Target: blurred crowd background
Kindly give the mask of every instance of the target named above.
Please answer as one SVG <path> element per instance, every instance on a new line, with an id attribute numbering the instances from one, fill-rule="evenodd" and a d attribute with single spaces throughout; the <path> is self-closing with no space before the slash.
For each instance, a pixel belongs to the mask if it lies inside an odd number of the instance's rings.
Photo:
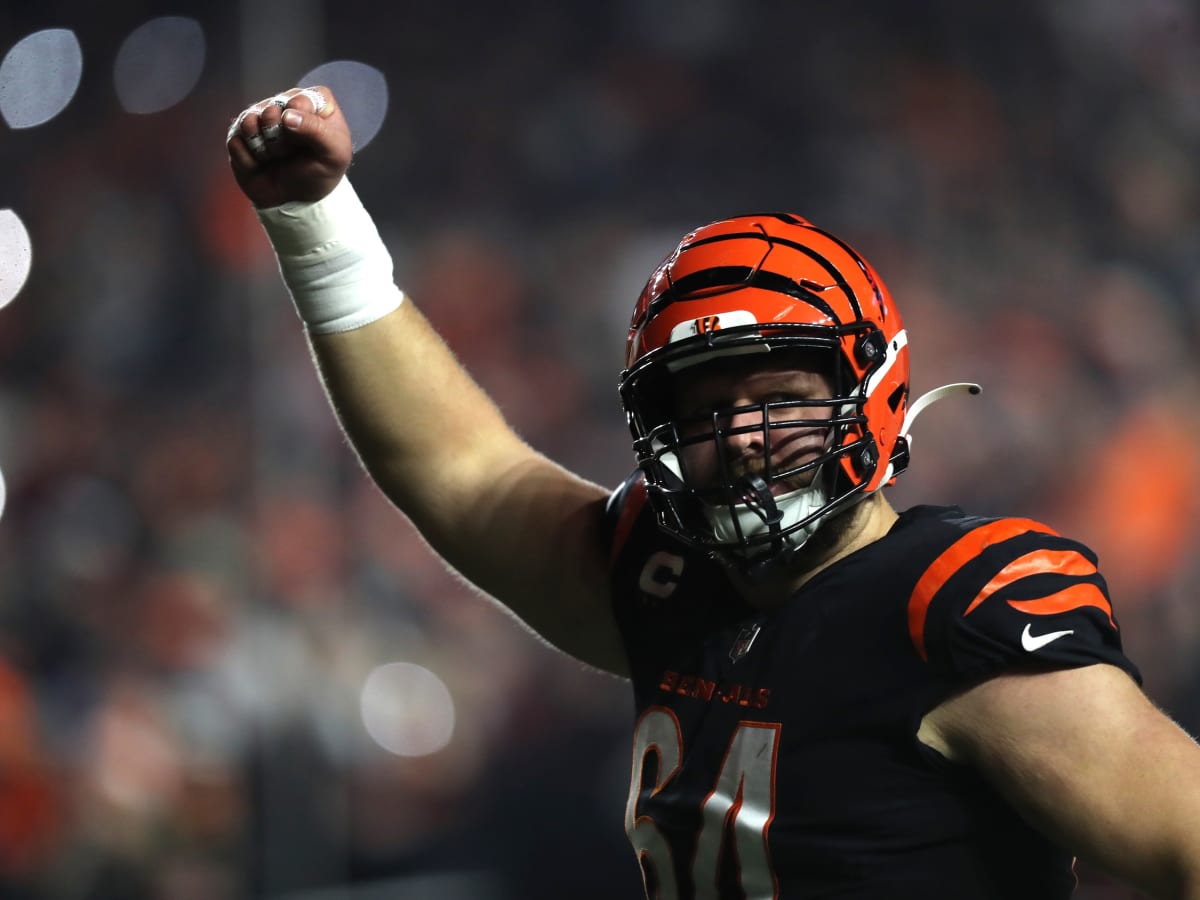
<path id="1" fill-rule="evenodd" d="M 732 214 L 778 208 L 799 213 L 847 238 L 882 272 L 908 321 L 917 394 L 953 379 L 982 382 L 983 396 L 939 403 L 917 425 L 912 468 L 892 490 L 894 504 L 956 503 L 978 513 L 1033 516 L 1094 546 L 1110 584 L 1126 643 L 1152 697 L 1195 734 L 1200 724 L 1200 10 L 1192 0 L 1010 0 L 1006 3 L 659 0 L 404 3 L 116 1 L 5 5 L 0 12 L 0 53 L 41 28 L 71 28 L 82 48 L 82 80 L 61 114 L 35 127 L 0 127 L 0 207 L 21 217 L 33 252 L 28 282 L 0 313 L 0 469 L 8 492 L 0 532 L 0 897 L 54 900 L 636 898 L 641 880 L 622 831 L 632 707 L 625 685 L 558 655 L 447 572 L 365 479 L 327 409 L 300 329 L 253 216 L 227 173 L 224 132 L 240 108 L 335 60 L 373 76 L 329 81 L 362 123 L 353 180 L 393 250 L 399 279 L 532 444 L 601 483 L 618 484 L 633 460 L 616 392 L 628 314 L 644 278 L 689 227 Z M 194 87 L 167 109 L 133 112 L 118 102 L 112 66 L 129 34 L 157 16 L 187 17 L 204 35 Z M 1084 869 L 1080 900 L 1132 897 Z M 166 59 L 152 53 L 131 71 L 150 85 Z"/>

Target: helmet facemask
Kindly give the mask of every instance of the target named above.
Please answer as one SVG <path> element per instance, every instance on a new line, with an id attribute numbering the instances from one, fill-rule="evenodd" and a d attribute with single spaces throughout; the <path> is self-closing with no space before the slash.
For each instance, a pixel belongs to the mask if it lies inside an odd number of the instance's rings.
<path id="1" fill-rule="evenodd" d="M 863 413 L 868 380 L 857 378 L 845 360 L 845 347 L 857 345 L 870 330 L 869 322 L 843 328 L 788 326 L 767 330 L 757 326 L 731 328 L 663 348 L 626 375 L 622 388 L 639 459 L 661 526 L 750 575 L 763 570 L 765 563 L 786 562 L 834 512 L 863 497 L 863 466 L 873 469 L 879 459 Z M 762 394 L 733 405 L 711 404 L 695 410 L 697 384 L 716 377 L 736 384 L 741 377 L 764 378 Z M 824 388 L 789 396 L 788 385 L 810 384 L 819 377 Z M 811 373 L 797 381 L 789 379 L 789 372 Z"/>

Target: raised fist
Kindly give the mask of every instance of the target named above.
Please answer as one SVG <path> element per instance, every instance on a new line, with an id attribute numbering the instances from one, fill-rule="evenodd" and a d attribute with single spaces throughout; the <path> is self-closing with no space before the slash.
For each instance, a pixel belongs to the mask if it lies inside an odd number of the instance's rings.
<path id="1" fill-rule="evenodd" d="M 323 198 L 335 187 L 349 166 L 352 155 L 352 143 L 349 129 L 336 100 L 327 87 L 292 88 L 248 107 L 232 123 L 227 136 L 227 147 L 233 172 L 239 186 L 257 208 L 267 208 L 293 201 L 315 201 Z"/>

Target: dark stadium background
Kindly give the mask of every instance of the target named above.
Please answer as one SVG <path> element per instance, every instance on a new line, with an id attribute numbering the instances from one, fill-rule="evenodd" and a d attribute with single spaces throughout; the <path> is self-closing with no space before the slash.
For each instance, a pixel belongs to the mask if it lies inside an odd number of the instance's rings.
<path id="1" fill-rule="evenodd" d="M 1191 0 L 1014 0 L 1005 4 L 676 0 L 395 3 L 246 0 L 242 2 L 7 3 L 0 11 L 0 54 L 47 28 L 70 29 L 80 49 L 79 83 L 42 124 L 13 123 L 34 90 L 61 91 L 69 68 L 28 52 L 0 74 L 0 301 L 0 427 L 0 469 L 7 492 L 0 536 L 0 897 L 55 900 L 636 898 L 638 873 L 622 832 L 632 706 L 623 685 L 554 654 L 446 573 L 365 481 L 327 411 L 265 241 L 228 174 L 222 138 L 239 109 L 325 65 L 363 145 L 351 175 L 394 252 L 398 277 L 529 441 L 602 483 L 617 483 L 632 460 L 615 390 L 627 316 L 642 279 L 688 227 L 728 215 L 774 208 L 797 212 L 848 237 L 883 272 L 908 319 L 917 392 L 950 380 L 981 381 L 983 396 L 939 405 L 917 426 L 914 465 L 894 490 L 894 503 L 941 502 L 1038 518 L 1093 545 L 1110 582 L 1127 645 L 1153 697 L 1194 733 L 1199 730 L 1200 556 L 1200 12 Z M 202 44 L 128 43 L 168 15 Z M 1083 870 L 1079 900 L 1132 896 Z"/>

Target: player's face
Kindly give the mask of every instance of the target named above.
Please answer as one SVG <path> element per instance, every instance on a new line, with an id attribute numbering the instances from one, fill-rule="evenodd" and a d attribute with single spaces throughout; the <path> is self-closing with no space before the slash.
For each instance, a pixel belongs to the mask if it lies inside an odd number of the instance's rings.
<path id="1" fill-rule="evenodd" d="M 720 487 L 727 478 L 732 483 L 749 474 L 766 477 L 775 496 L 810 485 L 817 470 L 803 467 L 816 461 L 828 446 L 833 405 L 828 402 L 833 396 L 832 380 L 817 362 L 794 358 L 780 362 L 763 362 L 760 357 L 744 357 L 702 365 L 687 374 L 675 405 L 675 416 L 683 444 L 679 457 L 685 480 L 700 493 Z"/>

